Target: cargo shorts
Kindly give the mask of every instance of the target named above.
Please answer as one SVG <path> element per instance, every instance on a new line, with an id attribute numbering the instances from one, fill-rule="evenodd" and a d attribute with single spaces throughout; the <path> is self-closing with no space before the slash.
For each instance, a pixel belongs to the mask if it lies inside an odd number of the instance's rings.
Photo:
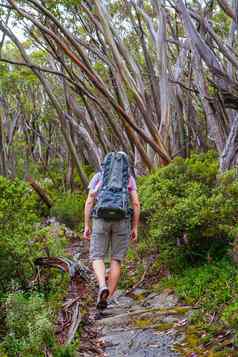
<path id="1" fill-rule="evenodd" d="M 103 219 L 99 218 L 93 218 L 92 225 L 92 235 L 90 243 L 90 260 L 104 259 L 107 256 L 109 251 L 111 250 L 111 258 L 117 260 L 121 262 L 127 253 L 129 243 L 130 235 L 130 219 L 128 218 L 118 221 L 107 221 Z"/>

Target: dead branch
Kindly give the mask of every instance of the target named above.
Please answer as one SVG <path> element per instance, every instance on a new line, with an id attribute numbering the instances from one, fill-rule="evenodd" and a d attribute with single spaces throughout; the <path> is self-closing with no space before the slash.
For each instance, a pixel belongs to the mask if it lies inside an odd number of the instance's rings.
<path id="1" fill-rule="evenodd" d="M 42 201 L 46 204 L 48 208 L 51 208 L 53 206 L 53 202 L 52 201 L 49 197 L 45 190 L 37 183 L 33 179 L 31 176 L 28 176 L 26 179 L 27 181 L 38 195 Z"/>

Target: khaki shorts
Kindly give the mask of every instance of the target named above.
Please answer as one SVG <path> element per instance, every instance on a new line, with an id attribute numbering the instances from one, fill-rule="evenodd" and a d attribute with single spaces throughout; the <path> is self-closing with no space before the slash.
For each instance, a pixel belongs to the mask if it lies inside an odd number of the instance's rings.
<path id="1" fill-rule="evenodd" d="M 130 219 L 125 219 L 118 221 L 106 221 L 100 218 L 93 218 L 92 233 L 92 237 L 90 243 L 90 260 L 104 259 L 107 255 L 111 248 L 111 258 L 121 262 L 127 253 L 130 236 Z"/>

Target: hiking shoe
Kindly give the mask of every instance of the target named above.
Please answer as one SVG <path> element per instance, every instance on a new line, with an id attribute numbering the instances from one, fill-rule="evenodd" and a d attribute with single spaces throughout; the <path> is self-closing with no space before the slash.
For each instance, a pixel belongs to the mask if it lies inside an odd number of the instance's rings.
<path id="1" fill-rule="evenodd" d="M 107 308 L 107 300 L 109 293 L 109 288 L 108 290 L 107 286 L 104 286 L 100 288 L 99 289 L 97 301 L 97 303 L 96 305 L 97 309 L 102 310 Z"/>
<path id="2" fill-rule="evenodd" d="M 119 301 L 114 297 L 112 297 L 108 299 L 107 302 L 107 307 L 110 308 L 119 307 L 120 305 Z"/>

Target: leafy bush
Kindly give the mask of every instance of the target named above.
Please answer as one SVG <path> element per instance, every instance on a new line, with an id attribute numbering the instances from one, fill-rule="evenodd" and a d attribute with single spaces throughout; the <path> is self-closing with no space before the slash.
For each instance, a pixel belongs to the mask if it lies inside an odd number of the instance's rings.
<path id="1" fill-rule="evenodd" d="M 234 236 L 234 228 L 236 224 L 238 215 L 238 183 L 235 171 L 229 172 L 225 176 L 218 177 L 218 162 L 213 151 L 206 154 L 196 154 L 188 159 L 177 158 L 169 166 L 156 170 L 151 176 L 140 178 L 139 189 L 142 206 L 142 215 L 145 219 L 147 225 L 150 238 L 155 241 L 160 253 L 160 260 L 172 270 L 179 271 L 188 265 L 217 257 L 223 256 Z"/>
<path id="2" fill-rule="evenodd" d="M 222 320 L 227 324 L 237 329 L 238 327 L 238 302 L 236 301 L 227 306 L 226 307 L 223 312 L 222 316 Z"/>
<path id="3" fill-rule="evenodd" d="M 65 226 L 55 222 L 54 224 L 47 226 L 40 227 L 42 226 L 37 227 L 36 231 L 32 235 L 32 239 L 28 244 L 31 249 L 31 257 L 32 263 L 38 256 L 45 256 L 47 251 L 47 255 L 54 256 L 58 256 L 63 255 L 66 246 L 68 242 L 65 236 Z"/>
<path id="4" fill-rule="evenodd" d="M 52 269 L 47 275 L 47 284 L 36 287 L 37 291 L 29 290 L 29 282 L 34 273 L 34 258 L 48 254 L 58 256 L 63 254 L 67 241 L 64 234 L 65 227 L 57 223 L 44 227 L 40 223 L 41 218 L 39 210 L 39 203 L 38 198 L 28 185 L 20 180 L 9 180 L 0 176 L 0 232 L 1 236 L 0 245 L 0 318 L 1 325 L 0 334 L 1 341 L 0 346 L 0 355 L 8 357 L 22 356 L 27 357 L 44 356 L 43 350 L 45 345 L 50 346 L 55 357 L 65 356 L 72 357 L 75 350 L 73 346 L 61 347 L 56 343 L 53 331 L 53 321 L 60 302 L 62 301 L 69 282 L 69 277 Z"/>
<path id="5" fill-rule="evenodd" d="M 64 228 L 58 225 L 43 227 L 39 224 L 41 218 L 38 209 L 39 209 L 38 198 L 28 185 L 20 180 L 9 180 L 0 176 L 0 232 L 1 236 L 0 245 L 0 292 L 6 292 L 10 288 L 12 284 L 24 288 L 28 279 L 33 275 L 33 263 L 35 258 L 41 256 L 45 256 L 46 252 L 52 255 L 61 255 L 67 242 L 64 233 Z"/>
<path id="6" fill-rule="evenodd" d="M 227 257 L 225 257 L 219 261 L 213 261 L 215 262 L 205 264 L 199 267 L 190 267 L 180 275 L 176 274 L 164 279 L 160 282 L 160 289 L 167 287 L 173 288 L 178 296 L 184 299 L 187 304 L 194 304 L 198 302 L 201 307 L 206 311 L 216 311 L 233 302 L 236 298 L 238 291 L 238 276 L 237 269 Z M 223 317 L 228 316 L 228 313 Z M 229 312 L 228 308 L 227 312 Z"/>
<path id="7" fill-rule="evenodd" d="M 73 194 L 69 193 L 65 193 L 67 194 L 62 194 L 60 198 L 56 201 L 52 209 L 51 210 L 51 215 L 55 216 L 59 221 L 60 222 L 65 224 L 71 228 L 75 229 L 78 228 L 80 223 L 83 224 L 83 216 L 85 199 L 86 199 L 84 195 L 80 193 L 75 193 Z"/>
<path id="8" fill-rule="evenodd" d="M 199 352 L 199 355 L 206 355 L 209 349 L 211 356 L 216 351 L 222 351 L 221 356 L 228 356 L 232 355 L 232 351 L 237 349 L 238 343 L 238 335 L 237 331 L 238 323 L 238 306 L 237 302 L 238 292 L 238 275 L 237 268 L 228 257 L 223 257 L 222 259 L 201 265 L 198 267 L 191 267 L 178 274 L 174 274 L 161 280 L 160 283 L 154 286 L 154 291 L 160 291 L 166 288 L 172 288 L 178 297 L 182 298 L 184 302 L 190 305 L 196 305 L 196 309 L 193 310 L 189 318 L 190 322 L 185 330 L 186 338 L 181 351 L 188 353 L 194 351 Z M 217 336 L 225 336 L 227 332 L 229 336 L 229 344 L 224 344 L 223 338 L 220 342 Z M 201 347 L 205 349 L 200 350 Z"/>
<path id="9" fill-rule="evenodd" d="M 53 345 L 54 343 L 53 325 L 50 319 L 51 312 L 44 300 L 39 294 L 33 294 L 28 297 L 21 293 L 15 293 L 8 296 L 6 303 L 7 312 L 6 325 L 10 332 L 3 341 L 1 345 L 2 349 L 9 354 L 9 356 L 23 355 L 27 357 L 44 356 L 43 351 L 45 346 Z"/>
<path id="10" fill-rule="evenodd" d="M 2 290 L 6 289 L 12 279 L 15 279 L 22 283 L 26 280 L 26 275 L 29 269 L 29 257 L 30 253 L 28 243 L 34 230 L 34 224 L 40 220 L 36 209 L 37 203 L 37 199 L 35 195 L 25 183 L 19 180 L 10 181 L 0 175 L 0 232 L 1 236 L 0 245 L 0 282 Z"/>

